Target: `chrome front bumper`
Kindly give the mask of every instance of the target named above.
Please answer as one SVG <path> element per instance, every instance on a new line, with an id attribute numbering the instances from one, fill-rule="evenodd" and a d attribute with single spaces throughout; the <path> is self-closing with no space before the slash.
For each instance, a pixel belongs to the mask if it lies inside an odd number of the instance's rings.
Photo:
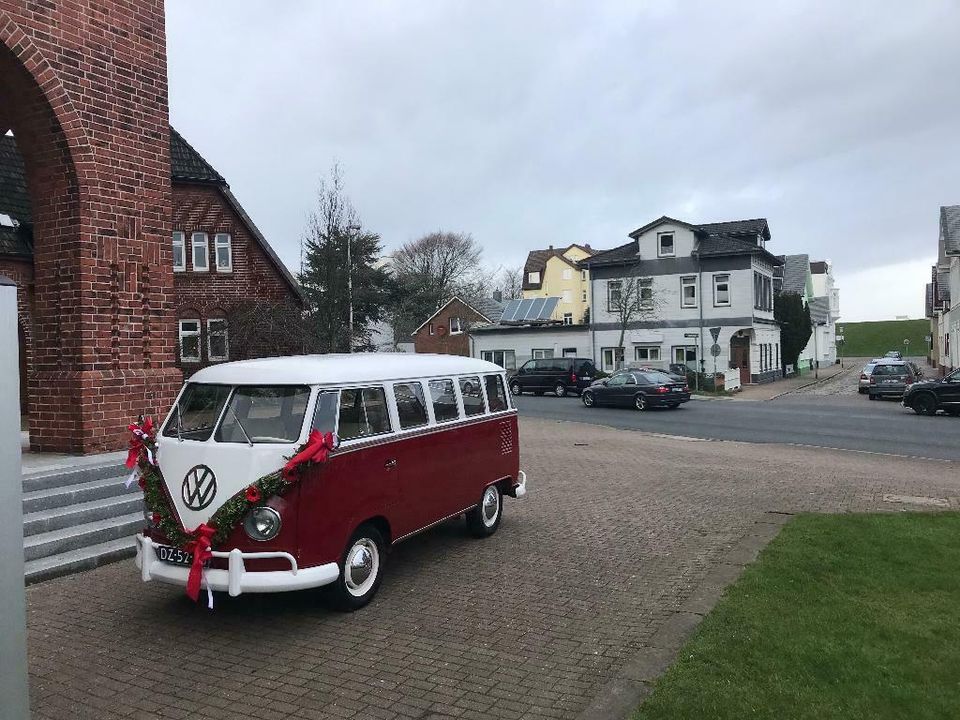
<path id="1" fill-rule="evenodd" d="M 335 582 L 339 576 L 339 567 L 335 562 L 300 570 L 293 555 L 283 552 L 242 552 L 236 548 L 228 552 L 212 551 L 213 557 L 227 559 L 228 569 L 204 569 L 202 587 L 217 591 L 225 591 L 231 596 L 237 596 L 245 592 L 262 593 L 280 592 L 318 587 Z M 190 568 L 161 561 L 157 556 L 155 542 L 141 534 L 136 536 L 137 553 L 136 562 L 144 582 L 153 580 L 174 585 L 186 586 Z M 290 569 L 279 571 L 246 571 L 244 561 L 252 559 L 286 559 L 290 564 Z"/>

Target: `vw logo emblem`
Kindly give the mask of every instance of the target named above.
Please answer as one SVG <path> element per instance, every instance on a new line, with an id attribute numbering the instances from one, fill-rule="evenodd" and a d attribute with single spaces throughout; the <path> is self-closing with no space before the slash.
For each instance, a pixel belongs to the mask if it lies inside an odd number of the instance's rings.
<path id="1" fill-rule="evenodd" d="M 197 511 L 206 508 L 213 501 L 217 489 L 215 476 L 212 470 L 204 465 L 197 465 L 188 471 L 182 483 L 182 498 L 187 508 Z"/>

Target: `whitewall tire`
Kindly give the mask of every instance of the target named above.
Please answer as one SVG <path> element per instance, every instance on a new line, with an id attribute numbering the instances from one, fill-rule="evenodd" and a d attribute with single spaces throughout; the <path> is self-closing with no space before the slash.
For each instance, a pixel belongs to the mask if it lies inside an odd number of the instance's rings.
<path id="1" fill-rule="evenodd" d="M 372 600 L 378 589 L 382 580 L 385 557 L 385 542 L 380 532 L 372 524 L 364 524 L 359 527 L 349 541 L 341 559 L 339 577 L 333 588 L 336 598 L 336 604 L 342 610 L 351 612 L 364 606 Z"/>
<path id="2" fill-rule="evenodd" d="M 467 513 L 467 526 L 472 535 L 481 538 L 489 536 L 496 532 L 500 524 L 503 512 L 502 493 L 497 485 L 490 485 L 484 491 L 479 504 Z"/>

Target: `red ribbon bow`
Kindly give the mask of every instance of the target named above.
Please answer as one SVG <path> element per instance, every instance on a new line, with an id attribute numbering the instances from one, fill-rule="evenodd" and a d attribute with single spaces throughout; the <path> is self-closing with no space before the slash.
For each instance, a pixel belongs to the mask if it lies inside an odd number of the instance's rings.
<path id="1" fill-rule="evenodd" d="M 194 539 L 185 544 L 184 549 L 193 553 L 193 559 L 186 587 L 186 593 L 194 602 L 198 600 L 201 587 L 202 572 L 205 561 L 212 557 L 211 540 L 216 531 L 215 527 L 202 523 L 193 532 Z"/>
<path id="2" fill-rule="evenodd" d="M 136 423 L 128 425 L 128 429 L 131 433 L 129 444 L 128 455 L 125 464 L 128 469 L 133 469 L 137 464 L 142 453 L 146 451 L 145 439 L 153 435 L 153 423 L 152 418 L 148 418 L 142 423 Z"/>
<path id="3" fill-rule="evenodd" d="M 282 470 L 282 476 L 289 482 L 293 482 L 295 472 L 299 466 L 307 462 L 321 463 L 326 461 L 330 450 L 334 449 L 334 441 L 333 434 L 329 432 L 322 434 L 316 430 L 311 430 L 306 446 L 289 460 Z"/>

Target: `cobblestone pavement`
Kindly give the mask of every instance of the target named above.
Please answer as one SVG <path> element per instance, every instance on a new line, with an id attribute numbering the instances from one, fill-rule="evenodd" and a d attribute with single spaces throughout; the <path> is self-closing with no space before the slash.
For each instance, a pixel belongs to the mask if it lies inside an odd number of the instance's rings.
<path id="1" fill-rule="evenodd" d="M 765 511 L 907 509 L 915 506 L 885 504 L 883 494 L 944 498 L 957 508 L 960 485 L 957 464 L 803 448 L 666 438 L 596 426 L 523 418 L 523 464 L 530 477 L 528 498 L 508 502 L 500 532 L 483 541 L 469 539 L 456 521 L 401 544 L 391 556 L 383 586 L 373 604 L 351 616 L 332 612 L 317 592 L 218 599 L 213 613 L 190 603 L 179 588 L 141 583 L 130 561 L 30 587 L 27 592 L 32 707 L 36 719 L 191 718 L 315 719 L 320 718 L 575 718 L 639 648 L 671 619 L 699 582 L 747 532 Z"/>
<path id="2" fill-rule="evenodd" d="M 850 358 L 844 360 L 844 371 L 822 382 L 795 391 L 790 395 L 834 396 L 849 397 L 858 395 L 859 378 L 860 372 L 864 365 L 869 362 L 869 358 Z M 927 372 L 928 369 L 923 358 L 908 358 Z"/>

